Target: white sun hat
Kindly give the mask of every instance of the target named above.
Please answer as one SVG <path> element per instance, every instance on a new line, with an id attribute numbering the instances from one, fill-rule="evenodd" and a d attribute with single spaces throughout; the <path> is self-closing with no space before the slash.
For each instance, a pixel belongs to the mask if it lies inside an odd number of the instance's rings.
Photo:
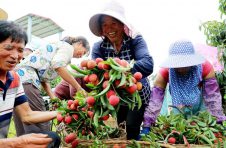
<path id="1" fill-rule="evenodd" d="M 32 35 L 32 38 L 30 42 L 26 44 L 25 48 L 27 48 L 31 50 L 32 51 L 34 51 L 42 46 L 46 46 L 44 45 L 48 44 L 48 42 L 41 38 L 36 36 Z"/>
<path id="2" fill-rule="evenodd" d="M 131 30 L 131 26 L 127 21 L 125 16 L 125 12 L 124 9 L 121 4 L 116 1 L 112 1 L 108 3 L 107 3 L 102 11 L 92 16 L 89 21 L 89 27 L 92 33 L 97 36 L 100 37 L 101 35 L 100 18 L 100 16 L 105 15 L 111 16 L 112 17 L 118 20 L 128 27 L 129 30 Z"/>
<path id="3" fill-rule="evenodd" d="M 205 62 L 205 58 L 196 52 L 194 47 L 191 41 L 187 40 L 179 40 L 171 44 L 169 50 L 168 57 L 160 66 L 160 67 L 167 68 L 177 68 L 188 67 L 204 63 Z"/>
<path id="4" fill-rule="evenodd" d="M 7 12 L 0 8 L 0 20 L 7 20 L 8 16 Z"/>

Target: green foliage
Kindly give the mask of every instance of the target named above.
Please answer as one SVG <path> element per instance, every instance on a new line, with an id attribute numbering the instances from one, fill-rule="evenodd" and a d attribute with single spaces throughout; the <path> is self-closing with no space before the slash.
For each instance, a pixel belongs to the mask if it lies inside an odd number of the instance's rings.
<path id="1" fill-rule="evenodd" d="M 224 15 L 226 15 L 226 0 L 219 0 L 219 9 L 221 12 L 221 17 Z"/>
<path id="2" fill-rule="evenodd" d="M 219 0 L 219 9 L 221 12 L 221 21 L 216 21 L 216 20 L 204 22 L 202 25 L 201 23 L 200 30 L 204 29 L 203 30 L 203 31 L 206 37 L 206 41 L 208 45 L 214 46 L 218 48 L 218 57 L 224 69 L 222 70 L 224 71 L 216 72 L 216 77 L 218 81 L 220 87 L 221 93 L 224 99 L 224 102 L 226 101 L 226 60 L 226 19 L 224 19 L 226 14 L 226 0 Z M 222 103 L 224 104 L 226 103 Z"/>
<path id="3" fill-rule="evenodd" d="M 200 29 L 204 28 L 204 33 L 207 39 L 206 40 L 207 44 L 212 45 L 210 46 L 215 46 L 215 47 L 223 45 L 221 44 L 226 44 L 226 27 L 225 22 L 226 20 L 222 21 L 224 22 L 219 22 L 215 20 L 213 21 L 208 21 L 204 23 L 199 27 L 201 27 Z"/>
<path id="4" fill-rule="evenodd" d="M 51 88 L 55 88 L 57 84 L 59 84 L 61 80 L 61 77 L 59 75 L 58 77 L 54 79 L 54 80 L 50 82 Z"/>
<path id="5" fill-rule="evenodd" d="M 12 138 L 16 136 L 16 131 L 14 121 L 12 117 L 11 120 L 9 130 L 7 138 L 8 136 L 8 138 Z"/>
<path id="6" fill-rule="evenodd" d="M 190 116 L 187 120 L 184 115 L 180 114 L 171 114 L 166 116 L 162 115 L 159 115 L 155 124 L 155 125 L 151 126 L 151 130 L 148 134 L 144 135 L 142 135 L 142 140 L 148 141 L 151 142 L 157 142 L 170 143 L 169 140 L 170 137 L 174 137 L 176 140 L 176 144 L 181 144 L 186 142 L 186 141 L 191 144 L 201 144 L 199 145 L 207 144 L 213 147 L 216 140 L 220 138 L 221 139 L 225 140 L 226 133 L 224 129 L 225 129 L 225 126 L 217 123 L 217 119 L 208 112 L 206 111 L 202 111 L 198 113 L 200 114 Z M 220 144 L 219 142 L 219 147 L 223 145 L 222 141 Z"/>
<path id="7" fill-rule="evenodd" d="M 61 78 L 59 75 L 58 77 L 51 81 L 50 80 L 50 84 L 51 88 L 55 88 L 57 84 L 59 84 L 61 80 Z M 42 89 L 41 94 L 43 96 L 47 96 L 47 93 L 43 90 L 45 89 Z"/>

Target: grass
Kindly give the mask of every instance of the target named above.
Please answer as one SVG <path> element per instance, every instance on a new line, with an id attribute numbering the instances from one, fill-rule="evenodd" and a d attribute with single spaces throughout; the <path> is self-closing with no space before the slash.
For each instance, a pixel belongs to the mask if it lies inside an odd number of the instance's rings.
<path id="1" fill-rule="evenodd" d="M 9 129 L 8 136 L 6 137 L 11 138 L 16 136 L 16 131 L 14 121 L 12 117 Z"/>

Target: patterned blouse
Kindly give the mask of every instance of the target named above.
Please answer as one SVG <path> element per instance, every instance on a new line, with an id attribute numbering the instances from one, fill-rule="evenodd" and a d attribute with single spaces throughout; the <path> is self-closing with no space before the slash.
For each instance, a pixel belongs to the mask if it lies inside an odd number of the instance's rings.
<path id="1" fill-rule="evenodd" d="M 70 62 L 73 57 L 73 53 L 74 49 L 71 45 L 65 42 L 61 41 L 53 44 L 46 44 L 42 45 L 39 49 L 37 49 L 27 57 L 23 60 L 21 62 L 16 69 L 17 72 L 21 78 L 23 84 L 24 83 L 31 83 L 39 89 L 41 90 L 41 83 L 39 82 L 48 82 L 52 80 L 58 76 L 57 72 L 54 70 L 60 67 L 66 67 Z"/>

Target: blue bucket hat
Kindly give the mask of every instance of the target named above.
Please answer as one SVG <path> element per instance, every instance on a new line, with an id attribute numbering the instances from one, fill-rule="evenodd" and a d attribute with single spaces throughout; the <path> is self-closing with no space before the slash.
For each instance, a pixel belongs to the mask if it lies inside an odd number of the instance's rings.
<path id="1" fill-rule="evenodd" d="M 177 68 L 188 67 L 204 63 L 205 62 L 205 58 L 203 57 L 195 51 L 194 47 L 191 41 L 187 40 L 180 40 L 175 42 L 170 45 L 168 58 L 160 65 L 160 67 L 167 68 Z"/>

